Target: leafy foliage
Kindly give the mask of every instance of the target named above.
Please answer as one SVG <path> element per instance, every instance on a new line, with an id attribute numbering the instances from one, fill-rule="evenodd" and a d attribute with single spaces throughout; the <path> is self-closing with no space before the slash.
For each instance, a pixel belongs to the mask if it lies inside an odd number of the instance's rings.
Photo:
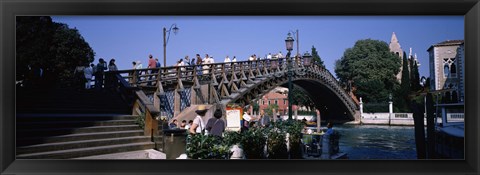
<path id="1" fill-rule="evenodd" d="M 264 108 L 265 113 L 269 116 L 274 116 L 273 111 L 276 110 L 274 111 L 278 110 L 279 106 L 276 104 L 270 104 L 270 106 L 269 104 L 265 110 Z"/>
<path id="2" fill-rule="evenodd" d="M 203 135 L 199 134 L 193 135 L 189 135 L 187 139 L 187 156 L 192 159 L 228 159 L 231 155 L 229 148 L 237 143 L 243 149 L 247 159 L 261 159 L 265 158 L 265 146 L 267 146 L 268 158 L 273 159 L 283 159 L 288 158 L 290 153 L 290 158 L 301 158 L 300 138 L 302 137 L 301 131 L 304 125 L 301 121 L 291 120 L 274 122 L 269 128 L 253 127 L 241 133 L 229 131 L 224 132 L 223 138 L 209 135 Z M 287 152 L 287 148 L 286 141 L 287 133 L 289 133 L 290 147 L 290 152 Z"/>
<path id="3" fill-rule="evenodd" d="M 137 117 L 136 118 L 135 123 L 139 125 L 140 128 L 144 129 L 145 125 L 145 114 L 142 114 Z"/>
<path id="4" fill-rule="evenodd" d="M 323 62 L 318 53 L 315 47 L 313 45 L 312 47 L 312 51 L 311 49 L 312 54 L 313 62 L 315 62 L 320 65 L 324 68 L 325 68 L 324 62 Z"/>
<path id="5" fill-rule="evenodd" d="M 409 106 L 408 105 L 408 96 L 411 90 L 410 74 L 408 65 L 408 61 L 406 53 L 404 52 L 403 64 L 402 71 L 401 84 L 400 88 L 396 94 L 396 101 L 395 99 L 396 104 L 395 107 L 397 111 L 395 112 L 404 112 L 408 111 Z"/>
<path id="6" fill-rule="evenodd" d="M 231 131 L 227 131 L 223 133 L 223 141 L 226 145 L 231 146 L 235 145 L 236 144 L 240 144 L 242 140 L 242 135 L 238 132 Z"/>
<path id="7" fill-rule="evenodd" d="M 253 112 L 254 112 L 258 113 L 259 111 L 260 106 L 259 105 L 257 101 L 255 101 L 252 106 L 252 108 Z"/>
<path id="8" fill-rule="evenodd" d="M 377 102 L 386 101 L 389 93 L 393 91 L 398 82 L 395 76 L 400 70 L 401 62 L 399 57 L 395 54 L 390 52 L 389 48 L 386 42 L 377 40 L 367 39 L 357 41 L 353 47 L 345 50 L 343 57 L 335 62 L 335 72 L 341 83 L 347 86 L 351 81 L 353 89 L 356 89 L 357 96 L 362 97 L 365 102 Z"/>
<path id="9" fill-rule="evenodd" d="M 266 137 L 264 133 L 264 129 L 262 128 L 251 128 L 246 131 L 242 133 L 242 139 L 241 143 L 244 149 L 245 156 L 249 159 L 260 159 L 264 158 L 264 148 L 266 140 Z"/>
<path id="10" fill-rule="evenodd" d="M 416 62 L 417 61 L 412 61 L 414 62 L 411 71 L 412 69 L 411 74 L 412 74 L 411 83 L 411 90 L 415 92 L 416 91 L 420 90 L 421 88 L 420 83 L 420 79 L 418 66 Z"/>
<path id="11" fill-rule="evenodd" d="M 220 137 L 211 135 L 196 134 L 194 135 L 190 135 L 188 136 L 187 147 L 186 152 L 188 157 L 194 159 L 227 159 L 230 157 L 230 153 L 229 146 L 224 144 L 223 143 L 221 138 Z"/>
<path id="12" fill-rule="evenodd" d="M 307 92 L 302 88 L 296 85 L 294 85 L 292 89 L 292 104 L 293 104 L 301 106 L 306 106 L 312 108 L 316 107 L 313 101 L 309 95 L 308 95 L 309 93 Z"/>
<path id="13" fill-rule="evenodd" d="M 288 152 L 286 142 L 286 133 L 283 131 L 277 128 L 270 128 L 267 133 L 267 146 L 268 158 L 275 159 L 287 159 L 288 157 Z"/>
<path id="14" fill-rule="evenodd" d="M 50 16 L 21 16 L 16 18 L 16 67 L 17 79 L 28 79 L 29 67 L 40 68 L 44 71 L 44 75 L 58 82 L 64 82 L 72 78 L 75 67 L 79 65 L 86 65 L 94 60 L 94 52 L 87 42 L 86 42 L 77 29 L 71 29 L 65 24 L 53 22 Z"/>

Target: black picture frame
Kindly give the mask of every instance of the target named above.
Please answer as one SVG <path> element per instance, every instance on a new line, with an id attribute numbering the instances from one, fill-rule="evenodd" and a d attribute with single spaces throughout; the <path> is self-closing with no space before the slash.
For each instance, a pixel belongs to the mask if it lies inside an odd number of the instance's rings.
<path id="1" fill-rule="evenodd" d="M 139 1 L 131 0 L 91 1 L 75 0 L 59 1 L 45 0 L 33 1 L 29 0 L 5 1 L 1 0 L 0 4 L 1 20 L 0 26 L 1 30 L 0 89 L 1 112 L 0 123 L 0 174 L 139 174 L 273 174 L 435 174 L 479 174 L 479 146 L 477 137 L 479 124 L 478 84 L 480 75 L 478 71 L 480 55 L 479 51 L 480 33 L 480 5 L 478 0 L 321 0 L 314 1 L 310 0 L 264 0 L 260 1 L 246 0 L 206 0 L 200 1 L 190 0 L 162 1 L 144 0 Z M 321 160 L 317 161 L 311 160 L 306 161 L 272 160 L 267 161 L 257 160 L 231 160 L 227 161 L 207 160 L 164 160 L 160 161 L 150 160 L 15 160 L 15 96 L 15 60 L 15 19 L 16 15 L 233 15 L 237 16 L 248 15 L 277 15 L 286 16 L 293 15 L 297 16 L 308 15 L 465 15 L 465 50 L 466 54 L 465 109 L 466 116 L 465 129 L 465 160 L 333 160 L 329 161 Z"/>

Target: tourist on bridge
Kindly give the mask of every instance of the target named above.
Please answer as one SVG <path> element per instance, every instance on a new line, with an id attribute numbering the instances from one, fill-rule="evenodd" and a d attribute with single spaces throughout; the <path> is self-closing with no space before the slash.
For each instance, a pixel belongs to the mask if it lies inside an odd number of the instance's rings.
<path id="1" fill-rule="evenodd" d="M 81 61 L 79 61 L 79 65 L 77 66 L 76 67 L 74 71 L 74 81 L 78 89 L 79 90 L 84 89 L 84 84 L 86 80 L 85 80 L 84 76 L 84 72 L 85 66 L 81 64 Z"/>
<path id="2" fill-rule="evenodd" d="M 115 63 L 115 59 L 112 58 L 109 62 L 109 63 L 108 67 L 109 71 L 118 71 L 118 69 Z"/>
<path id="3" fill-rule="evenodd" d="M 141 80 L 141 77 L 140 76 L 142 73 L 142 71 L 135 71 L 136 77 L 136 81 L 137 85 Z M 139 60 L 137 61 L 136 62 L 134 70 L 135 69 L 143 69 L 143 66 L 140 60 Z"/>
<path id="4" fill-rule="evenodd" d="M 234 56 L 232 60 L 232 62 L 236 62 L 237 60 L 236 61 L 236 56 Z"/>
<path id="5" fill-rule="evenodd" d="M 101 59 L 100 57 L 99 62 L 96 67 L 95 78 L 95 87 L 97 90 L 101 90 L 103 87 L 104 75 L 104 71 L 107 70 L 107 66 L 106 63 L 102 57 Z"/>
<path id="6" fill-rule="evenodd" d="M 206 64 L 211 64 L 211 62 L 210 58 L 208 54 L 206 54 L 205 58 L 203 60 L 203 64 L 204 66 L 202 67 L 203 71 L 203 74 L 208 74 L 209 72 L 209 67 L 210 69 L 209 65 Z"/>
<path id="7" fill-rule="evenodd" d="M 159 62 L 158 58 L 155 58 L 156 64 L 156 68 L 160 68 L 161 67 L 161 63 Z"/>
<path id="8" fill-rule="evenodd" d="M 248 61 L 254 61 L 255 60 L 253 55 L 251 55 L 248 59 Z"/>
<path id="9" fill-rule="evenodd" d="M 203 61 L 199 54 L 196 54 L 197 62 L 196 60 L 196 65 L 198 65 L 197 68 L 197 73 L 198 75 L 202 75 L 202 66 L 201 66 L 203 62 Z"/>
<path id="10" fill-rule="evenodd" d="M 84 74 L 86 81 L 85 85 L 85 89 L 91 89 L 91 85 L 93 74 L 93 67 L 96 66 L 92 63 L 91 65 L 84 69 Z"/>
<path id="11" fill-rule="evenodd" d="M 189 132 L 192 134 L 200 134 L 205 132 L 205 124 L 203 120 L 204 116 L 205 116 L 208 109 L 206 109 L 205 105 L 200 105 L 196 111 L 197 115 L 194 120 L 191 127 L 190 126 Z"/>
<path id="12" fill-rule="evenodd" d="M 283 58 L 282 52 L 280 50 L 278 54 L 277 55 L 278 60 L 279 59 Z"/>
<path id="13" fill-rule="evenodd" d="M 216 109 L 214 113 L 214 117 L 209 119 L 206 125 L 206 128 L 209 134 L 220 137 L 222 137 L 222 134 L 225 130 L 225 122 L 221 119 L 222 115 L 222 111 L 220 109 Z"/>
<path id="14" fill-rule="evenodd" d="M 106 81 L 109 82 L 109 87 L 112 88 L 116 87 L 116 85 L 117 81 L 115 81 L 116 79 L 114 75 L 112 74 L 110 74 L 108 78 L 106 75 Z M 109 63 L 108 67 L 109 71 L 118 71 L 118 69 L 115 63 L 115 59 L 112 58 L 109 62 Z"/>
<path id="15" fill-rule="evenodd" d="M 148 67 L 146 68 L 157 68 L 157 62 L 150 53 L 149 56 Z M 153 79 L 153 76 L 149 76 L 149 79 L 148 77 L 149 82 L 146 84 L 151 85 L 152 85 L 152 81 L 149 81 Z M 149 74 L 154 74 L 158 72 L 155 70 L 149 70 Z"/>
<path id="16" fill-rule="evenodd" d="M 225 59 L 224 58 L 224 63 L 230 63 L 231 61 L 228 55 L 227 55 Z"/>
<path id="17" fill-rule="evenodd" d="M 187 75 L 191 75 L 191 74 L 193 70 L 193 68 L 189 66 L 193 65 L 191 63 L 191 61 L 188 55 L 186 57 L 185 55 L 184 61 L 184 65 L 189 67 L 186 68 L 187 73 L 188 71 Z"/>
<path id="18" fill-rule="evenodd" d="M 143 66 L 140 60 L 138 60 L 137 62 L 136 60 L 136 65 L 135 69 L 143 69 Z"/>
<path id="19" fill-rule="evenodd" d="M 266 58 L 268 60 L 272 59 L 272 57 L 271 53 L 269 53 Z"/>

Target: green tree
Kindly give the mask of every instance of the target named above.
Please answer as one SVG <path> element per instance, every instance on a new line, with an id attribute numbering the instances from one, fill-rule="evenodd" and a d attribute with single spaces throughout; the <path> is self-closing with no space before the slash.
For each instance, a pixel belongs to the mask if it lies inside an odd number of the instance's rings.
<path id="1" fill-rule="evenodd" d="M 47 62 L 43 61 L 52 57 L 53 53 L 51 53 L 49 47 L 53 39 L 53 35 L 55 31 L 53 25 L 52 19 L 49 17 L 40 16 L 24 17 L 21 16 L 16 18 L 16 80 L 23 80 L 27 78 L 27 72 L 33 67 L 45 67 Z"/>
<path id="2" fill-rule="evenodd" d="M 64 82 L 67 80 L 72 78 L 74 70 L 77 65 L 85 65 L 90 62 L 94 62 L 94 52 L 87 42 L 86 42 L 77 29 L 71 29 L 65 24 L 52 22 L 51 17 L 45 16 L 32 17 L 23 16 L 16 18 L 16 35 L 17 41 L 16 45 L 17 53 L 16 63 L 17 69 L 17 79 L 26 78 L 29 72 L 29 67 L 37 67 L 42 69 L 45 76 L 48 76 L 56 82 Z"/>
<path id="3" fill-rule="evenodd" d="M 408 108 L 409 99 L 408 97 L 411 91 L 411 83 L 410 79 L 411 73 L 410 75 L 408 65 L 408 61 L 405 51 L 404 53 L 402 71 L 401 84 L 399 89 L 395 96 L 395 101 L 398 112 L 404 112 L 408 111 L 409 106 Z"/>
<path id="4" fill-rule="evenodd" d="M 260 107 L 258 103 L 258 101 L 255 101 L 252 106 L 252 109 L 254 113 L 259 113 L 259 109 Z"/>
<path id="5" fill-rule="evenodd" d="M 268 115 L 266 116 L 274 116 L 273 111 L 273 110 L 277 111 L 279 107 L 277 104 L 271 104 L 269 105 L 268 105 L 264 112 L 266 112 L 264 113 Z"/>
<path id="6" fill-rule="evenodd" d="M 315 107 L 314 106 L 313 100 L 310 97 L 306 91 L 302 88 L 296 85 L 293 85 L 292 92 L 292 104 L 301 106 L 305 106 L 311 108 Z"/>
<path id="7" fill-rule="evenodd" d="M 411 82 L 410 81 L 410 76 L 408 64 L 408 60 L 406 56 L 406 55 L 405 51 L 403 54 L 404 54 L 402 70 L 401 85 L 402 93 L 407 94 L 409 93 L 411 88 L 410 87 Z"/>
<path id="8" fill-rule="evenodd" d="M 324 69 L 325 67 L 324 62 L 323 62 L 318 53 L 315 47 L 313 45 L 311 50 L 312 54 L 313 62 L 315 62 L 322 66 Z"/>
<path id="9" fill-rule="evenodd" d="M 352 48 L 346 49 L 342 58 L 336 61 L 335 66 L 335 72 L 341 84 L 347 87 L 351 85 L 356 90 L 354 93 L 363 98 L 364 102 L 383 102 L 387 101 L 389 92 L 390 94 L 398 84 L 395 75 L 397 75 L 400 69 L 401 63 L 401 59 L 395 54 L 390 51 L 387 43 L 383 41 L 368 39 L 363 40 L 358 40 Z"/>
<path id="10" fill-rule="evenodd" d="M 417 91 L 421 89 L 420 84 L 420 78 L 419 73 L 418 66 L 416 62 L 417 61 L 412 61 L 414 62 L 411 70 L 412 77 L 411 81 L 412 83 L 411 85 L 412 91 Z"/>

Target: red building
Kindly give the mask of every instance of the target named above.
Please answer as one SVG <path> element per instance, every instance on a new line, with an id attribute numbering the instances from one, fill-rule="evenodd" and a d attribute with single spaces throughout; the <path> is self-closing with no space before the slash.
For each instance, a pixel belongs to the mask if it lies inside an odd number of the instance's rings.
<path id="1" fill-rule="evenodd" d="M 288 113 L 288 96 L 285 94 L 278 92 L 273 91 L 263 96 L 259 101 L 259 109 L 261 110 L 265 109 L 271 104 L 277 104 L 279 107 L 277 113 L 281 115 L 284 115 Z"/>

